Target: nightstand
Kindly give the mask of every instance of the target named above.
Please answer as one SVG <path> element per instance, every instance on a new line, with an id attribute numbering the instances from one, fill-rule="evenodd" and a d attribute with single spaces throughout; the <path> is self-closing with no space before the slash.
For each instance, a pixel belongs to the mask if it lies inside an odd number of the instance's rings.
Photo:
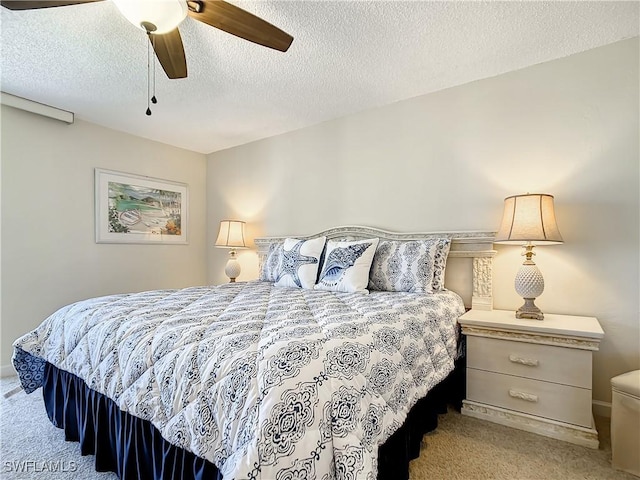
<path id="1" fill-rule="evenodd" d="M 463 414 L 596 449 L 599 444 L 592 413 L 592 352 L 597 351 L 604 333 L 596 318 L 546 314 L 543 321 L 523 319 L 516 319 L 513 311 L 494 310 L 490 311 L 471 310 L 459 318 L 463 334 L 467 335 L 467 392 L 462 409 Z"/>

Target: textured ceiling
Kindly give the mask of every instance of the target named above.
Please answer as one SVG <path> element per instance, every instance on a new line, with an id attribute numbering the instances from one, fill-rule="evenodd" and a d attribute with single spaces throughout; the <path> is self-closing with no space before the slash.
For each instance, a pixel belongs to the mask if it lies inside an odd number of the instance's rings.
<path id="1" fill-rule="evenodd" d="M 144 33 L 127 22 L 111 1 L 49 9 L 16 12 L 1 8 L 2 91 L 74 112 L 79 119 L 205 154 L 353 113 L 561 57 L 639 35 L 639 2 L 507 2 L 231 1 L 235 4 L 270 22 L 294 36 L 292 47 L 285 54 L 253 44 L 188 18 L 180 26 L 187 58 L 188 79 L 169 80 L 157 66 L 156 95 L 159 99 L 151 117 L 146 116 L 147 96 L 146 89 L 147 40 Z"/>

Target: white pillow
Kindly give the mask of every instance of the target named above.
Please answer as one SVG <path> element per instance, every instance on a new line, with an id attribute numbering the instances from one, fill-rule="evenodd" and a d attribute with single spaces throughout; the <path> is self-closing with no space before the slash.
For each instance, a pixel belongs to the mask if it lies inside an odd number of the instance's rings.
<path id="1" fill-rule="evenodd" d="M 373 260 L 370 273 L 369 290 L 390 291 L 400 291 L 418 293 L 431 293 L 434 274 L 434 266 L 441 239 L 427 239 L 423 240 L 386 240 L 380 241 Z"/>
<path id="2" fill-rule="evenodd" d="M 316 281 L 320 257 L 324 248 L 326 238 L 325 236 L 305 241 L 292 238 L 287 238 L 284 243 L 280 258 L 280 262 L 275 285 L 278 286 L 312 289 Z"/>
<path id="3" fill-rule="evenodd" d="M 278 277 L 282 253 L 284 242 L 279 242 L 275 243 L 271 243 L 267 254 L 263 264 L 260 270 L 259 280 L 263 281 L 274 282 L 276 281 Z"/>
<path id="4" fill-rule="evenodd" d="M 432 286 L 432 290 L 435 292 L 440 291 L 445 289 L 444 282 L 445 284 L 445 271 L 447 260 L 451 245 L 451 240 L 447 238 L 439 239 L 438 246 L 434 260 L 434 276 Z"/>
<path id="5" fill-rule="evenodd" d="M 361 292 L 368 293 L 367 287 L 369 280 L 369 273 L 371 264 L 379 241 L 378 237 L 366 240 L 343 242 L 328 240 L 323 266 L 315 289 L 344 292 Z"/>

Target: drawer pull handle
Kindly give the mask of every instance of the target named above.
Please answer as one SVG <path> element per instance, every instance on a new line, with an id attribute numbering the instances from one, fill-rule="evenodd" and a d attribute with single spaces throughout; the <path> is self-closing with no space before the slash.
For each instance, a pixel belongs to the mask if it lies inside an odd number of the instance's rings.
<path id="1" fill-rule="evenodd" d="M 538 402 L 538 396 L 536 395 L 531 394 L 510 389 L 509 392 L 509 396 L 515 398 L 535 403 Z"/>
<path id="2" fill-rule="evenodd" d="M 528 366 L 538 366 L 539 363 L 537 359 L 533 359 L 523 358 L 513 354 L 509 355 L 510 356 L 508 357 L 511 362 L 520 364 Z"/>

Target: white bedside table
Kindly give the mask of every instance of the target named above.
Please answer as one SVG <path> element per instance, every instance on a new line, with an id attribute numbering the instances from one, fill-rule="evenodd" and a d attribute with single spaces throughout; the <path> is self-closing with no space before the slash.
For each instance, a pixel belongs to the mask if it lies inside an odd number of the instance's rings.
<path id="1" fill-rule="evenodd" d="M 471 310 L 459 318 L 463 334 L 467 335 L 467 395 L 463 402 L 462 413 L 468 415 L 592 448 L 598 448 L 598 435 L 593 421 L 592 408 L 592 352 L 597 351 L 604 334 L 596 318 L 546 314 L 543 321 L 523 319 L 516 319 L 513 311 L 494 310 L 490 311 Z"/>

